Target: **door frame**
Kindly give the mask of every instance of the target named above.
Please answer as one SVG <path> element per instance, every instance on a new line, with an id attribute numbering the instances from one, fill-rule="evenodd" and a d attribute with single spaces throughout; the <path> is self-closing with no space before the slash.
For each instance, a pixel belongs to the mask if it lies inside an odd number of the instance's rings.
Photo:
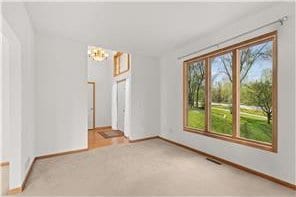
<path id="1" fill-rule="evenodd" d="M 119 122 L 118 119 L 118 114 L 119 116 L 118 109 L 118 84 L 122 82 L 125 82 L 125 87 L 126 85 L 126 78 L 122 79 L 121 79 L 117 81 L 116 80 L 117 86 L 117 94 L 116 92 L 117 98 L 116 97 L 117 104 L 116 102 L 117 110 L 117 128 L 119 131 L 118 122 Z M 126 91 L 124 94 L 125 98 L 125 103 L 126 101 Z M 125 118 L 125 111 L 124 113 L 124 120 Z M 124 129 L 123 130 L 126 128 L 124 126 Z M 123 132 L 125 131 L 121 131 Z"/>
<path id="2" fill-rule="evenodd" d="M 92 129 L 95 129 L 96 128 L 95 124 L 96 126 L 95 121 L 95 113 L 96 115 L 95 110 L 96 112 L 95 108 L 96 110 L 95 106 L 96 108 L 95 101 L 95 91 L 96 93 L 95 88 L 95 82 L 90 82 L 89 80 L 88 84 L 91 84 L 93 89 L 93 106 L 92 104 L 93 108 L 93 128 Z M 87 129 L 90 130 L 91 130 L 91 129 Z"/>

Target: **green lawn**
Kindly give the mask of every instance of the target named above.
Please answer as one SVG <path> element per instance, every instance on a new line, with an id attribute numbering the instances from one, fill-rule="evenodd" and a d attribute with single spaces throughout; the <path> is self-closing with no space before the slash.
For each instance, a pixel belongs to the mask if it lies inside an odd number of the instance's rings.
<path id="1" fill-rule="evenodd" d="M 267 123 L 266 118 L 256 111 L 252 110 L 242 110 L 240 118 L 240 136 L 245 138 L 271 143 L 272 139 L 272 125 Z M 211 111 L 212 127 L 212 131 L 217 133 L 230 134 L 232 133 L 232 115 L 228 109 L 222 106 L 213 106 Z M 204 110 L 190 109 L 188 116 L 188 126 L 194 128 L 198 128 L 203 129 L 205 124 L 204 117 L 205 117 Z"/>
<path id="2" fill-rule="evenodd" d="M 197 128 L 204 129 L 205 125 L 205 115 L 204 110 L 190 110 L 188 116 L 188 126 L 193 128 Z"/>
<path id="3" fill-rule="evenodd" d="M 211 108 L 211 115 L 212 115 L 211 119 L 211 123 L 212 127 L 211 130 L 218 133 L 229 134 L 231 135 L 232 131 L 232 114 L 230 114 L 230 110 L 228 109 L 222 109 L 216 106 Z"/>

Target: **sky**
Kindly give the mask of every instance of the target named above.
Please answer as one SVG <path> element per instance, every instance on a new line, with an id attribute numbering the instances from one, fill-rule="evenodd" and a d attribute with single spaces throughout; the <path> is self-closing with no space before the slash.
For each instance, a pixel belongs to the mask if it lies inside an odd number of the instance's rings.
<path id="1" fill-rule="evenodd" d="M 245 78 L 244 82 L 260 80 L 262 73 L 265 69 L 271 69 L 272 67 L 272 61 L 268 60 L 263 60 L 262 59 L 255 61 L 255 62 L 248 73 L 247 77 Z M 214 82 L 214 83 L 219 81 L 228 80 L 227 75 L 223 73 L 221 73 L 220 72 L 220 71 L 224 71 L 224 68 L 220 60 L 221 57 L 226 56 L 230 57 L 230 53 L 220 56 L 216 57 L 210 62 L 212 62 L 211 67 L 212 76 L 216 75 L 218 72 L 219 74 L 215 77 Z M 265 44 L 266 43 L 263 43 L 261 44 L 250 47 L 252 51 L 257 50 Z M 272 43 L 273 42 L 269 41 L 264 49 L 265 50 L 266 50 L 271 47 L 272 47 Z"/>

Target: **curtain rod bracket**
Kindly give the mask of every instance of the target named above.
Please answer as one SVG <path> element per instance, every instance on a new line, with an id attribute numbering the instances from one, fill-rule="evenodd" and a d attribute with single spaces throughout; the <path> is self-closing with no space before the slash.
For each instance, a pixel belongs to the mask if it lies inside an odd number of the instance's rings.
<path id="1" fill-rule="evenodd" d="M 286 20 L 287 22 L 288 16 L 285 16 L 281 18 L 280 17 L 279 21 L 282 26 Z"/>

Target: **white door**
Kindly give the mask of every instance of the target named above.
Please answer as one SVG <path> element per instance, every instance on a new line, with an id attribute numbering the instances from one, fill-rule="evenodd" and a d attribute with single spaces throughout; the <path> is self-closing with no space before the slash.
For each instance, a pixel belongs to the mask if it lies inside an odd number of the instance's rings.
<path id="1" fill-rule="evenodd" d="M 118 116 L 117 120 L 118 128 L 120 131 L 124 131 L 124 125 L 125 103 L 125 84 L 126 86 L 125 80 L 120 82 L 119 82 L 117 86 L 117 109 L 118 111 L 117 116 Z"/>
<path id="2" fill-rule="evenodd" d="M 88 85 L 88 129 L 94 129 L 95 125 L 94 127 L 94 84 L 90 83 Z"/>

